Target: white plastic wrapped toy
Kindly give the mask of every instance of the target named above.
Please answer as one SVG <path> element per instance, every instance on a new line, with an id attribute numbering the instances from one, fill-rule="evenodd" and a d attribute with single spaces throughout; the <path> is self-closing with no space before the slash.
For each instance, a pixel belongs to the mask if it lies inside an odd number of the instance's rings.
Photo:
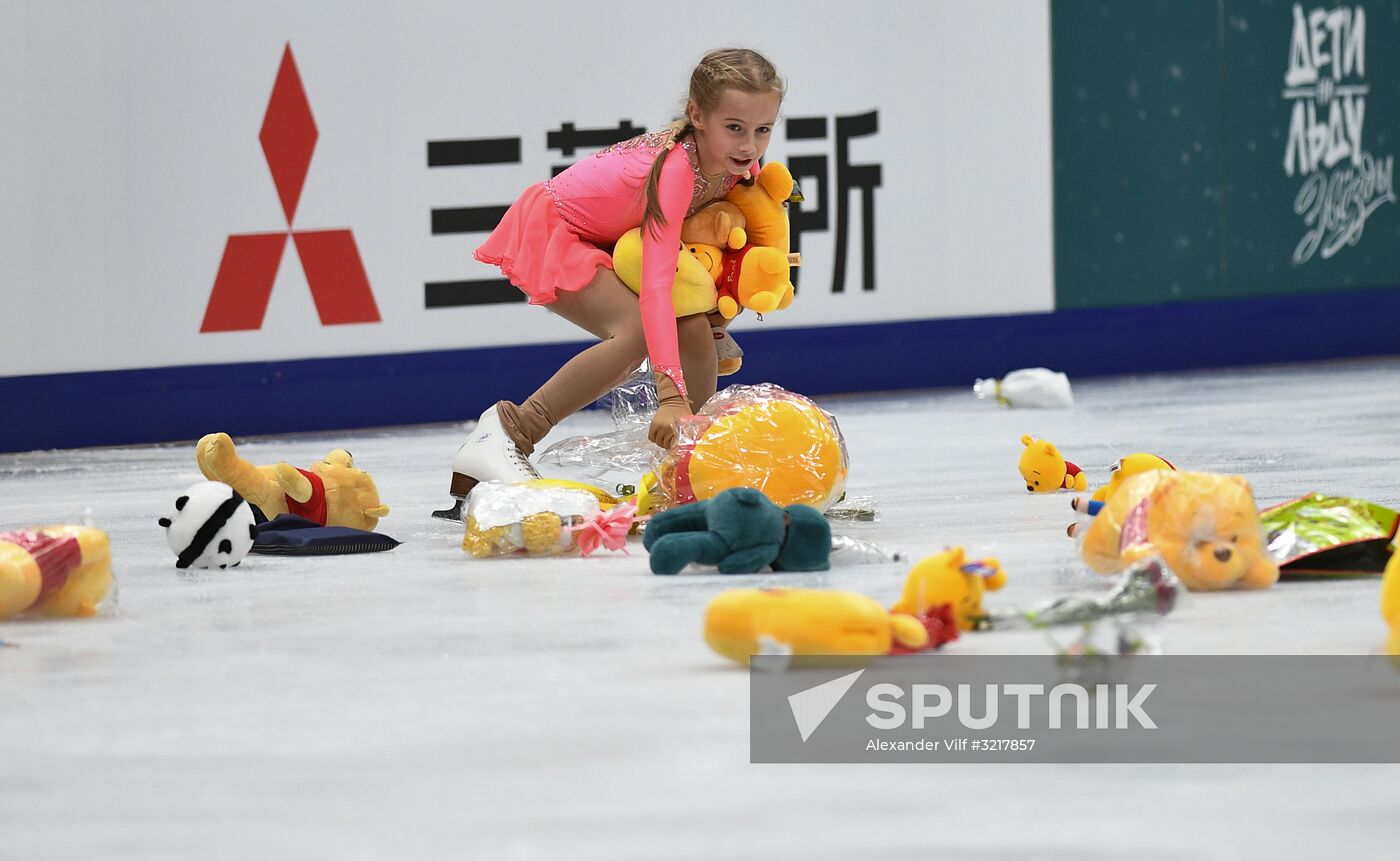
<path id="1" fill-rule="evenodd" d="M 505 556 L 521 553 L 531 556 L 555 555 L 570 552 L 577 547 L 576 528 L 600 512 L 600 496 L 572 482 L 543 480 L 523 484 L 483 483 L 475 487 L 468 500 L 462 548 L 475 558 Z"/>
<path id="2" fill-rule="evenodd" d="M 1067 408 L 1073 406 L 1073 395 L 1069 379 L 1065 374 L 1041 367 L 1013 370 L 999 380 L 995 378 L 976 379 L 973 389 L 979 399 L 995 399 L 998 403 L 1017 408 Z"/>

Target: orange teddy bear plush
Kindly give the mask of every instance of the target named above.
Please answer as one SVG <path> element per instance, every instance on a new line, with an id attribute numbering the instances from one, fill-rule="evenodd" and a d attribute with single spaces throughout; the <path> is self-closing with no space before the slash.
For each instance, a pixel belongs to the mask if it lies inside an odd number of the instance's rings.
<path id="1" fill-rule="evenodd" d="M 785 255 L 790 251 L 789 224 L 786 205 L 792 195 L 795 181 L 786 166 L 780 162 L 768 162 L 751 183 L 739 183 L 725 195 L 725 200 L 737 206 L 744 216 L 747 243 L 776 248 Z"/>
<path id="2" fill-rule="evenodd" d="M 787 308 L 794 298 L 790 267 L 796 263 L 790 252 L 790 236 L 787 204 L 792 195 L 794 182 L 790 171 L 781 162 L 770 162 L 764 166 L 752 184 L 738 183 L 724 199 L 738 208 L 744 216 L 746 244 L 726 254 L 724 271 L 716 283 L 719 294 L 718 310 L 727 318 L 733 318 L 741 307 L 764 313 Z"/>
<path id="3" fill-rule="evenodd" d="M 719 200 L 705 206 L 684 220 L 682 227 L 681 242 L 688 246 L 697 244 L 724 249 L 738 250 L 748 243 L 747 220 L 742 210 L 735 203 L 725 200 Z"/>
<path id="4" fill-rule="evenodd" d="M 1115 573 L 1142 559 L 1156 555 L 1193 591 L 1269 587 L 1279 579 L 1279 569 L 1268 551 L 1264 531 L 1249 483 L 1243 477 L 1158 469 L 1131 476 L 1110 496 L 1087 530 L 1082 551 L 1085 562 L 1098 573 Z"/>

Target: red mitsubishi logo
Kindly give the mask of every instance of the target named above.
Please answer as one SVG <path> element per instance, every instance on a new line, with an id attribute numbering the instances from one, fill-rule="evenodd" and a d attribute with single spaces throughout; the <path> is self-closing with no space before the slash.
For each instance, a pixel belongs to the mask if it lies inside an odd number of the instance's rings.
<path id="1" fill-rule="evenodd" d="M 261 327 L 288 235 L 293 239 L 322 325 L 379 322 L 381 318 L 351 230 L 292 230 L 292 222 L 316 142 L 318 131 L 288 42 L 284 52 L 261 129 L 259 138 L 287 219 L 287 231 L 229 235 L 200 331 L 204 332 L 256 330 Z"/>

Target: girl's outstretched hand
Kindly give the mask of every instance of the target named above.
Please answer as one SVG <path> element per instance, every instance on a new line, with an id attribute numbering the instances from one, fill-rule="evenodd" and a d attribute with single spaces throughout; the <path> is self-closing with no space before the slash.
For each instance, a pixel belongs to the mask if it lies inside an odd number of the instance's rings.
<path id="1" fill-rule="evenodd" d="M 666 374 L 658 373 L 656 378 L 659 406 L 651 421 L 648 432 L 648 439 L 662 449 L 670 449 L 677 439 L 677 423 L 680 418 L 691 413 L 687 399 L 681 395 L 675 382 Z"/>

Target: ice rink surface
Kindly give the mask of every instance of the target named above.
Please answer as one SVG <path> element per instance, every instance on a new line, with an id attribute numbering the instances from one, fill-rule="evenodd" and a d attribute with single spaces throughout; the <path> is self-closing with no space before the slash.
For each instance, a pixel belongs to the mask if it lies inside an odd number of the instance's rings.
<path id="1" fill-rule="evenodd" d="M 821 574 L 653 577 L 637 538 L 630 557 L 471 561 L 460 549 L 461 527 L 427 517 L 447 500 L 448 467 L 466 425 L 238 440 L 246 459 L 306 466 L 342 445 L 372 474 L 392 512 L 378 528 L 406 543 L 388 554 L 310 558 L 252 557 L 233 570 L 179 573 L 156 520 L 198 475 L 191 444 L 0 455 L 0 529 L 91 519 L 111 533 L 120 605 L 97 620 L 0 622 L 0 729 L 0 859 L 81 858 L 1021 858 L 1110 859 L 1392 856 L 1400 836 L 1400 766 L 1208 765 L 750 765 L 747 673 L 710 652 L 700 635 L 704 605 L 724 588 L 783 585 L 858 590 L 889 604 L 900 591 L 906 564 L 848 567 Z M 1001 559 L 1011 582 L 987 603 L 1023 604 L 1108 584 L 1085 570 L 1066 535 L 1069 494 L 1029 496 L 1015 471 L 1024 433 L 1052 440 L 1099 485 L 1116 457 L 1138 450 L 1160 453 L 1186 469 L 1244 474 L 1262 507 L 1320 489 L 1400 507 L 1400 357 L 1342 363 L 1075 381 L 1076 407 L 1063 411 L 1007 411 L 961 390 L 822 399 L 841 424 L 852 459 L 849 493 L 878 499 L 877 523 L 837 523 L 834 530 L 921 556 L 954 544 Z M 1156 630 L 1166 654 L 1377 654 L 1384 639 L 1376 579 L 1285 582 L 1266 592 L 1194 595 Z M 964 636 L 949 651 L 990 654 L 1047 653 L 1042 634 L 996 631 Z M 548 440 L 611 429 L 605 412 L 571 418 Z"/>

